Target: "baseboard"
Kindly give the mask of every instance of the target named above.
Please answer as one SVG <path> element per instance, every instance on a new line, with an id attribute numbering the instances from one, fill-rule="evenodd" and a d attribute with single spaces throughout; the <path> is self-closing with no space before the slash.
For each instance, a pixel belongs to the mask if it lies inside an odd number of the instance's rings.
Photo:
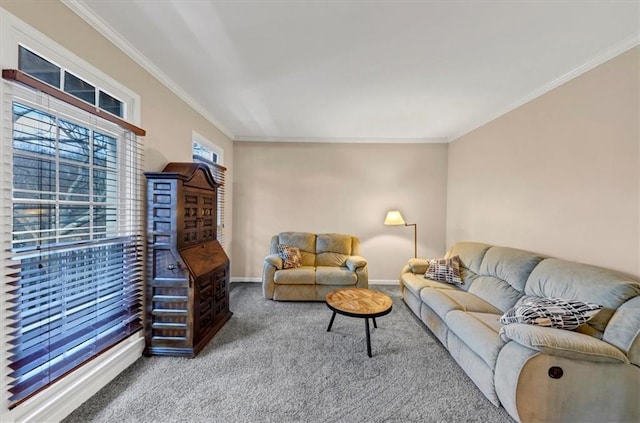
<path id="1" fill-rule="evenodd" d="M 259 277 L 231 277 L 229 282 L 236 283 L 241 283 L 245 282 L 252 283 L 261 283 L 262 279 Z"/>
<path id="2" fill-rule="evenodd" d="M 397 286 L 399 285 L 399 281 L 395 279 L 391 280 L 384 280 L 380 279 L 380 280 L 375 279 L 371 280 L 370 278 L 369 283 L 369 285 L 386 285 Z"/>
<path id="3" fill-rule="evenodd" d="M 261 283 L 262 281 L 260 277 L 231 277 L 229 282 L 236 283 Z M 399 284 L 398 280 L 392 280 L 374 279 L 369 281 L 369 285 L 397 285 Z"/>
<path id="4" fill-rule="evenodd" d="M 3 423 L 52 422 L 59 422 L 92 396 L 128 367 L 141 357 L 144 346 L 144 338 L 141 332 L 121 342 L 111 349 L 54 384 L 49 388 L 26 401 L 7 413 L 7 420 L 2 419 Z"/>

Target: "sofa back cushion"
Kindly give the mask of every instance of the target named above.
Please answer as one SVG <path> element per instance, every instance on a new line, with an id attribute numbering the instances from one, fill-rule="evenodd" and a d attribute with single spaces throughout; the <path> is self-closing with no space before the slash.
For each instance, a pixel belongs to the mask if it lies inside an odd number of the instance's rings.
<path id="1" fill-rule="evenodd" d="M 460 268 L 463 284 L 454 284 L 459 288 L 463 290 L 468 291 L 477 277 L 482 260 L 487 251 L 491 246 L 488 244 L 473 242 L 458 242 L 446 253 L 445 258 L 449 258 L 457 255 L 460 259 L 461 268 Z"/>
<path id="2" fill-rule="evenodd" d="M 315 264 L 318 266 L 346 266 L 346 259 L 353 254 L 354 248 L 354 238 L 356 243 L 358 239 L 350 235 L 330 233 L 332 234 L 318 234 L 316 238 L 316 260 Z"/>
<path id="3" fill-rule="evenodd" d="M 452 257 L 456 255 L 460 257 L 461 263 L 463 268 L 469 270 L 477 275 L 484 256 L 491 245 L 482 243 L 472 242 L 458 242 L 452 247 L 446 255 L 446 258 Z"/>
<path id="4" fill-rule="evenodd" d="M 543 260 L 533 271 L 525 284 L 525 295 L 570 299 L 599 304 L 603 306 L 599 313 L 586 324 L 602 333 L 605 329 L 614 312 L 624 303 L 634 297 L 640 295 L 640 284 L 629 277 L 611 270 L 589 265 L 551 258 Z"/>
<path id="5" fill-rule="evenodd" d="M 534 269 L 544 258 L 540 255 L 526 251 L 512 248 L 495 246 L 489 249 L 484 256 L 478 273 L 484 275 L 490 275 L 499 279 L 507 283 L 522 294 L 524 291 L 527 280 Z"/>
<path id="6" fill-rule="evenodd" d="M 316 259 L 316 235 L 311 233 L 299 232 L 283 232 L 271 238 L 270 253 L 273 254 L 278 254 L 278 244 L 283 244 L 299 248 L 301 256 L 301 262 L 302 266 L 314 266 Z"/>
<path id="7" fill-rule="evenodd" d="M 505 247 L 492 246 L 488 244 L 472 242 L 460 242 L 455 244 L 447 254 L 447 257 L 459 255 L 462 266 L 462 277 L 464 284 L 457 286 L 479 297 L 486 301 L 503 312 L 511 308 L 523 294 L 525 284 L 533 268 L 544 259 L 541 256 L 527 251 Z"/>

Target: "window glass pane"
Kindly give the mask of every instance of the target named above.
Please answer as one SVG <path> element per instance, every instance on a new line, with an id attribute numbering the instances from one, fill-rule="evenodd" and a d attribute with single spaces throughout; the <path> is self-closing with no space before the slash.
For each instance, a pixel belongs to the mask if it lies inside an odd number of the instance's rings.
<path id="1" fill-rule="evenodd" d="M 117 200 L 118 187 L 117 182 L 117 173 L 103 170 L 94 170 L 93 175 L 94 201 L 99 202 L 113 201 Z"/>
<path id="2" fill-rule="evenodd" d="M 200 144 L 194 141 L 193 146 L 193 154 L 194 158 L 202 158 L 210 161 L 214 163 L 218 163 L 218 155 Z"/>
<path id="3" fill-rule="evenodd" d="M 86 128 L 60 119 L 60 134 L 59 157 L 63 159 L 75 161 L 83 163 L 89 163 L 89 139 L 90 131 Z"/>
<path id="4" fill-rule="evenodd" d="M 36 54 L 19 45 L 18 69 L 32 76 L 57 88 L 60 88 L 60 75 L 61 69 L 57 66 Z"/>
<path id="5" fill-rule="evenodd" d="M 15 242 L 14 246 L 18 248 L 30 246 L 41 245 L 47 243 L 41 241 L 42 238 L 46 239 L 55 235 L 54 227 L 55 229 L 55 205 L 15 203 L 13 207 L 13 229 L 14 233 L 13 238 Z"/>
<path id="6" fill-rule="evenodd" d="M 90 188 L 89 167 L 70 165 L 72 164 L 60 163 L 59 166 L 59 183 L 60 199 L 70 201 L 89 201 Z"/>
<path id="7" fill-rule="evenodd" d="M 59 206 L 59 215 L 60 225 L 59 234 L 61 242 L 78 241 L 89 239 L 90 227 L 90 210 L 89 206 L 65 206 Z"/>
<path id="8" fill-rule="evenodd" d="M 102 91 L 99 91 L 99 107 L 104 110 L 113 114 L 120 117 L 124 117 L 124 110 L 123 103 L 119 100 L 109 95 Z"/>
<path id="9" fill-rule="evenodd" d="M 14 198 L 23 198 L 47 200 L 54 200 L 56 188 L 56 176 L 55 161 L 43 158 L 23 157 L 15 154 L 13 162 L 13 176 Z"/>
<path id="10" fill-rule="evenodd" d="M 64 91 L 93 105 L 96 105 L 95 98 L 95 87 L 87 82 L 79 78 L 68 72 L 64 72 Z"/>
<path id="11" fill-rule="evenodd" d="M 94 165 L 114 169 L 116 168 L 117 158 L 117 142 L 116 138 L 112 137 L 96 132 L 94 134 Z"/>
<path id="12" fill-rule="evenodd" d="M 94 209 L 94 238 L 102 238 L 111 235 L 115 235 L 117 232 L 117 211 L 115 206 L 108 207 L 104 206 L 96 206 Z"/>
<path id="13" fill-rule="evenodd" d="M 18 103 L 13 103 L 13 149 L 36 154 L 53 156 L 55 155 L 56 133 L 56 119 L 48 114 Z"/>

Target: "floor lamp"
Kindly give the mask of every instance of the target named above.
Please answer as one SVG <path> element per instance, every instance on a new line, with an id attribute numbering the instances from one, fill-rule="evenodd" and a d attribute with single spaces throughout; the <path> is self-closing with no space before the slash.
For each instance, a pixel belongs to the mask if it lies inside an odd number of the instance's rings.
<path id="1" fill-rule="evenodd" d="M 388 211 L 384 221 L 384 225 L 390 225 L 394 226 L 401 225 L 410 226 L 414 226 L 414 258 L 417 258 L 417 224 L 415 223 L 410 224 L 406 223 L 401 214 L 399 210 L 392 210 Z"/>

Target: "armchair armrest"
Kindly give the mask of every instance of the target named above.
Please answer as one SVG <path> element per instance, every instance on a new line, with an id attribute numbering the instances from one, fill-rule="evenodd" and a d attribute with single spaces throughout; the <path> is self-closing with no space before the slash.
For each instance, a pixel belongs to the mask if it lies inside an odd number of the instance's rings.
<path id="1" fill-rule="evenodd" d="M 429 266 L 429 260 L 420 258 L 413 258 L 409 260 L 407 265 L 412 273 L 417 274 L 425 274 Z"/>
<path id="2" fill-rule="evenodd" d="M 627 356 L 620 350 L 608 343 L 588 335 L 577 332 L 547 327 L 524 324 L 511 324 L 503 326 L 500 330 L 500 337 L 506 342 L 511 340 L 531 349 L 539 351 L 546 354 L 594 362 L 625 363 L 629 363 Z"/>
<path id="3" fill-rule="evenodd" d="M 346 266 L 352 271 L 356 271 L 356 269 L 361 268 L 367 265 L 367 263 L 366 259 L 360 256 L 349 256 L 346 260 Z"/>
<path id="4" fill-rule="evenodd" d="M 283 267 L 283 261 L 281 257 L 277 254 L 272 254 L 265 257 L 265 263 L 269 264 L 275 267 L 276 267 L 277 270 L 281 270 Z"/>

